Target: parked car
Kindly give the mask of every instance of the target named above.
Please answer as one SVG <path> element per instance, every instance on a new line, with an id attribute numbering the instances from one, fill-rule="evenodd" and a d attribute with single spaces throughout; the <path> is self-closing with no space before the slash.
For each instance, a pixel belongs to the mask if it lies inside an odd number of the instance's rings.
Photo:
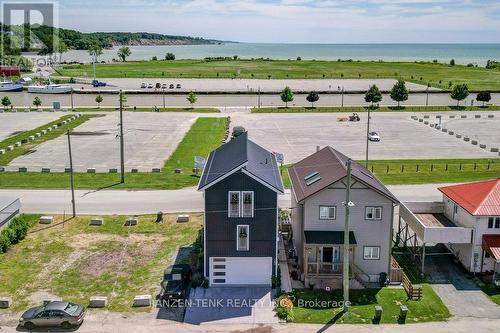
<path id="1" fill-rule="evenodd" d="M 181 84 L 177 84 L 176 87 L 178 89 L 182 88 L 181 87 Z"/>
<path id="2" fill-rule="evenodd" d="M 35 307 L 24 312 L 19 320 L 19 326 L 23 327 L 29 330 L 31 330 L 37 327 L 60 327 L 64 329 L 70 329 L 73 327 L 81 325 L 85 316 L 85 308 L 80 305 L 68 302 L 60 301 L 52 301 L 43 306 Z"/>
<path id="3" fill-rule="evenodd" d="M 104 82 L 96 80 L 93 80 L 92 83 L 93 87 L 105 87 L 107 84 Z"/>
<path id="4" fill-rule="evenodd" d="M 162 84 L 162 89 L 166 89 L 167 88 L 167 84 L 165 83 Z"/>
<path id="5" fill-rule="evenodd" d="M 144 82 L 141 83 L 141 88 L 146 88 L 147 86 L 148 85 Z"/>
<path id="6" fill-rule="evenodd" d="M 174 89 L 175 88 L 174 84 L 170 84 L 169 87 L 169 89 Z"/>
<path id="7" fill-rule="evenodd" d="M 192 273 L 191 267 L 187 264 L 175 264 L 168 267 L 164 272 L 164 276 L 161 285 L 162 290 L 160 295 L 162 299 L 182 299 L 187 297 L 187 293 Z"/>
<path id="8" fill-rule="evenodd" d="M 246 129 L 244 127 L 240 126 L 235 126 L 233 129 L 232 134 L 232 138 L 235 138 L 246 132 Z"/>
<path id="9" fill-rule="evenodd" d="M 161 87 L 161 83 L 156 83 L 155 87 L 156 89 L 160 89 Z"/>
<path id="10" fill-rule="evenodd" d="M 152 83 L 149 83 L 147 87 L 147 88 L 152 89 L 154 87 Z"/>
<path id="11" fill-rule="evenodd" d="M 369 132 L 368 137 L 369 141 L 376 142 L 380 141 L 380 137 L 378 133 L 374 132 Z"/>

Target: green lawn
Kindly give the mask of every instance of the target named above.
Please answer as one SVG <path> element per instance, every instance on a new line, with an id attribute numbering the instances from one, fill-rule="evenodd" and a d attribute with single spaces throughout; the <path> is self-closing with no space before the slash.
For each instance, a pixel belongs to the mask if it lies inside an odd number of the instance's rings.
<path id="1" fill-rule="evenodd" d="M 163 223 L 155 223 L 156 216 L 140 216 L 138 226 L 124 227 L 125 216 L 104 216 L 104 226 L 89 226 L 90 216 L 80 216 L 75 219 L 65 220 L 63 216 L 56 216 L 53 226 L 36 224 L 25 239 L 0 256 L 0 296 L 9 296 L 13 298 L 13 307 L 8 310 L 0 310 L 0 314 L 4 312 L 17 312 L 41 303 L 40 292 L 47 293 L 87 306 L 90 296 L 101 295 L 109 297 L 109 305 L 106 310 L 125 313 L 152 310 L 148 308 L 137 309 L 131 307 L 133 296 L 141 294 L 150 294 L 154 297 L 161 281 L 163 271 L 174 259 L 178 262 L 196 263 L 189 250 L 180 252 L 180 255 L 173 256 L 179 247 L 190 246 L 197 238 L 202 226 L 202 213 L 190 214 L 190 223 L 175 223 L 176 214 L 165 215 Z"/>
<path id="2" fill-rule="evenodd" d="M 193 174 L 194 156 L 207 156 L 213 150 L 220 146 L 225 134 L 226 118 L 206 118 L 202 117 L 197 119 L 168 160 L 166 161 L 161 173 L 127 173 L 125 183 L 120 184 L 120 174 L 98 173 L 94 174 L 82 173 L 75 173 L 75 187 L 80 188 L 103 188 L 110 187 L 118 189 L 177 189 L 197 185 L 200 175 Z M 30 172 L 26 173 L 10 172 L 0 173 L 0 188 L 69 188 L 71 175 L 63 173 L 44 173 Z M 174 169 L 182 169 L 182 174 L 175 174 Z"/>
<path id="3" fill-rule="evenodd" d="M 374 305 L 381 305 L 383 309 L 383 314 L 380 323 L 398 323 L 399 309 L 399 304 L 405 304 L 409 310 L 406 323 L 414 323 L 434 321 L 446 321 L 450 316 L 449 311 L 438 296 L 428 284 L 423 284 L 423 297 L 419 300 L 408 300 L 407 296 L 404 290 L 399 288 L 386 288 L 376 289 L 354 290 L 350 290 L 351 307 L 350 311 L 347 315 L 343 315 L 340 307 L 331 307 L 342 300 L 342 291 L 336 290 L 329 292 L 322 290 L 316 290 L 312 291 L 307 289 L 294 291 L 295 298 L 293 312 L 293 322 L 298 323 L 312 323 L 323 324 L 346 323 L 362 323 L 367 324 L 372 323 L 374 316 Z M 311 303 L 306 302 L 315 300 L 322 301 L 330 301 L 330 306 L 315 308 Z M 299 300 L 307 301 L 302 303 L 303 307 L 298 307 Z"/>
<path id="4" fill-rule="evenodd" d="M 498 178 L 500 173 L 500 158 L 494 159 L 437 159 L 415 160 L 386 160 L 370 161 L 369 168 L 385 185 L 402 185 L 415 184 L 438 183 L 456 183 Z M 290 188 L 291 184 L 287 170 L 291 165 L 285 165 L 283 168 L 282 177 L 285 187 Z M 364 161 L 358 161 L 361 165 L 365 165 Z"/>
<path id="5" fill-rule="evenodd" d="M 43 135 L 31 141 L 13 149 L 0 156 L 0 165 L 5 166 L 17 157 L 28 153 L 36 146 L 42 143 L 53 139 L 82 124 L 97 115 L 84 115 L 82 116 Z M 4 149 L 8 146 L 34 135 L 39 132 L 59 123 L 73 116 L 74 115 L 66 115 L 58 119 L 31 130 L 21 132 L 12 136 L 11 136 L 0 142 L 0 149 Z"/>
<path id="6" fill-rule="evenodd" d="M 482 291 L 495 303 L 499 305 L 500 305 L 500 287 L 498 287 L 491 285 L 484 285 L 486 286 L 482 287 Z"/>
<path id="7" fill-rule="evenodd" d="M 470 90 L 500 90 L 500 70 L 458 65 L 437 64 L 426 62 L 414 62 L 346 61 L 319 61 L 305 60 L 301 61 L 289 60 L 234 60 L 216 61 L 194 60 L 178 60 L 174 61 L 136 61 L 124 63 L 98 64 L 96 71 L 98 77 L 109 78 L 119 78 L 126 77 L 137 78 L 148 77 L 217 78 L 300 79 L 314 79 L 323 78 L 327 79 L 352 78 L 372 79 L 381 78 L 402 78 L 409 81 L 425 84 L 429 83 L 433 86 L 445 89 L 449 88 L 449 81 L 453 84 L 468 83 Z M 92 72 L 91 64 L 84 65 L 68 65 L 58 69 L 59 76 L 78 77 L 89 76 Z"/>
<path id="8" fill-rule="evenodd" d="M 272 107 L 252 108 L 251 113 L 336 113 L 340 112 L 345 113 L 352 113 L 369 112 L 370 107 L 357 106 L 353 107 L 348 107 Z M 490 105 L 483 107 L 474 106 L 472 107 L 468 106 L 466 107 L 462 106 L 458 107 L 454 106 L 414 106 L 388 107 L 384 106 L 373 109 L 372 107 L 371 112 L 435 112 L 458 111 L 495 111 L 500 110 L 500 106 L 494 105 Z"/>

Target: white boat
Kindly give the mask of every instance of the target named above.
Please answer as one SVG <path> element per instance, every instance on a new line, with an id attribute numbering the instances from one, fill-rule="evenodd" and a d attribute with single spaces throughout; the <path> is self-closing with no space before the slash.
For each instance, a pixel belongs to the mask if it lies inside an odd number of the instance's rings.
<path id="1" fill-rule="evenodd" d="M 23 84 L 18 82 L 8 81 L 4 81 L 0 82 L 0 92 L 12 92 L 23 91 Z"/>
<path id="2" fill-rule="evenodd" d="M 73 88 L 71 86 L 67 85 L 54 84 L 50 84 L 48 85 L 34 85 L 28 86 L 28 92 L 30 93 L 51 94 L 58 94 L 69 93 L 71 92 Z"/>

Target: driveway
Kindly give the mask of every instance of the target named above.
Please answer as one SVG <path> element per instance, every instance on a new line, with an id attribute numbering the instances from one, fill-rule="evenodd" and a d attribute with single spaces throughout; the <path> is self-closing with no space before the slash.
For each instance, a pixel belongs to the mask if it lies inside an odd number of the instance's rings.
<path id="1" fill-rule="evenodd" d="M 212 287 L 207 289 L 199 288 L 191 291 L 185 314 L 184 321 L 186 323 L 198 325 L 207 323 L 214 324 L 270 324 L 279 322 L 273 310 L 273 302 L 270 288 L 264 287 Z"/>

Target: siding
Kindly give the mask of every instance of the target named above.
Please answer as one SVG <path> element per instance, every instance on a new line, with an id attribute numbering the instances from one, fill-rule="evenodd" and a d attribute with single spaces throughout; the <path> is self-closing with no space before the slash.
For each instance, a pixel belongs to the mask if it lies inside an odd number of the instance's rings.
<path id="1" fill-rule="evenodd" d="M 206 275 L 210 276 L 209 258 L 214 256 L 227 257 L 273 257 L 273 272 L 276 261 L 276 245 L 277 237 L 276 233 L 277 223 L 277 193 L 264 186 L 241 172 L 236 173 L 217 183 L 205 191 L 206 255 Z M 228 191 L 254 191 L 254 218 L 228 218 Z M 236 251 L 237 225 L 249 225 L 249 251 Z"/>

